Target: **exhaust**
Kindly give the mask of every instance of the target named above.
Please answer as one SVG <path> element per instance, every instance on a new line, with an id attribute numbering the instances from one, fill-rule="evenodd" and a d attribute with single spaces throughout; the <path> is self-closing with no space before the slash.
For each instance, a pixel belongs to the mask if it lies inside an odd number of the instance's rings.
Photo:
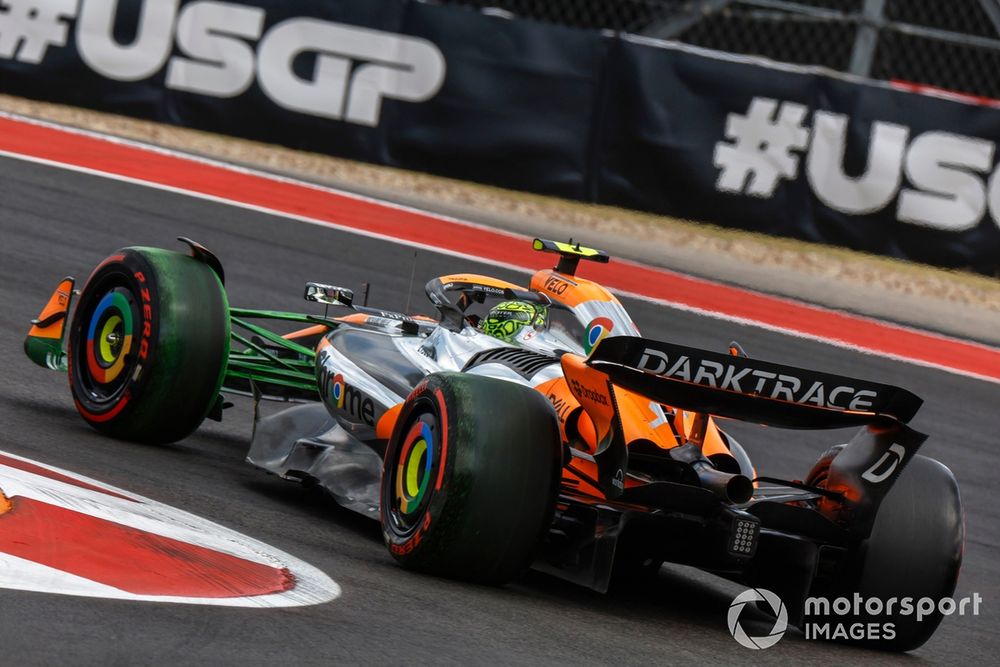
<path id="1" fill-rule="evenodd" d="M 706 461 L 696 461 L 691 464 L 697 475 L 702 487 L 711 491 L 722 498 L 734 504 L 742 504 L 747 502 L 751 499 L 754 490 L 752 482 L 749 478 L 741 474 L 733 474 L 720 471 Z"/>

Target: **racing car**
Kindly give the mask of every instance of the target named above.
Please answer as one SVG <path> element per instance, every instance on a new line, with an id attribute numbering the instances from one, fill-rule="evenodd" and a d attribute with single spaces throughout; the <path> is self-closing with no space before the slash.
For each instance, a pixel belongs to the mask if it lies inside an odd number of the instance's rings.
<path id="1" fill-rule="evenodd" d="M 507 583 L 530 566 L 600 592 L 615 579 L 655 574 L 664 562 L 682 563 L 779 594 L 793 623 L 801 622 L 807 596 L 945 597 L 954 592 L 965 538 L 957 481 L 944 465 L 916 453 L 927 437 L 908 426 L 923 401 L 898 387 L 750 358 L 735 341 L 722 353 L 644 338 L 622 304 L 608 289 L 577 274 L 581 261 L 608 262 L 608 253 L 576 243 L 534 239 L 533 249 L 558 256 L 555 268 L 536 271 L 526 285 L 468 272 L 437 277 L 425 284 L 433 317 L 372 308 L 347 287 L 307 282 L 304 294 L 315 313 L 279 312 L 229 306 L 222 263 L 211 251 L 183 237 L 189 253 L 137 246 L 118 250 L 96 267 L 80 291 L 71 277 L 61 281 L 24 340 L 26 354 L 41 366 L 67 373 L 77 411 L 90 426 L 113 438 L 149 443 L 169 443 L 190 435 L 206 419 L 220 420 L 232 394 L 253 400 L 254 426 L 247 461 L 282 478 L 319 486 L 343 506 L 380 522 L 389 553 L 406 568 L 483 583 Z M 761 475 L 736 439 L 722 428 L 727 419 L 791 429 L 858 428 L 851 441 L 831 447 L 799 481 Z M 907 651 L 926 642 L 942 618 L 882 615 L 896 624 L 895 637 L 876 646 Z M 261 401 L 280 401 L 283 409 L 262 417 Z"/>

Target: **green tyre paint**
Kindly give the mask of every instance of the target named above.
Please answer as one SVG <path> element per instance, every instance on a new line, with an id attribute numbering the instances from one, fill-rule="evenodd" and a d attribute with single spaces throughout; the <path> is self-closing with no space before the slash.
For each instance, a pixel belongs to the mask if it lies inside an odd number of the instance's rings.
<path id="1" fill-rule="evenodd" d="M 79 414 L 95 429 L 112 437 L 144 443 L 169 443 L 186 437 L 198 427 L 215 404 L 225 373 L 230 344 L 230 325 L 227 295 L 217 275 L 207 264 L 181 253 L 151 248 L 133 247 L 122 249 L 105 260 L 93 272 L 82 291 L 71 323 L 68 353 L 70 384 Z"/>

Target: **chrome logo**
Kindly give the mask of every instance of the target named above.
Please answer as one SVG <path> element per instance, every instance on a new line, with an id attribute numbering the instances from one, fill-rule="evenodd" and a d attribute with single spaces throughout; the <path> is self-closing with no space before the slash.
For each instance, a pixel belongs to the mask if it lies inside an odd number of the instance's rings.
<path id="1" fill-rule="evenodd" d="M 345 383 L 342 374 L 338 374 L 334 377 L 331 389 L 331 397 L 334 404 L 337 408 L 342 408 L 344 404 L 345 390 Z"/>
<path id="2" fill-rule="evenodd" d="M 605 317 L 598 317 L 591 321 L 586 330 L 584 345 L 585 353 L 589 355 L 599 342 L 609 335 L 614 327 L 614 323 L 609 319 Z"/>

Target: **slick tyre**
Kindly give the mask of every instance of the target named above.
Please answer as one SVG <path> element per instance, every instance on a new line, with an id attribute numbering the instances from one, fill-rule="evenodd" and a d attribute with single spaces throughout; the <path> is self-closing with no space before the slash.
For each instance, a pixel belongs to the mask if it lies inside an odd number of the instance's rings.
<path id="1" fill-rule="evenodd" d="M 184 438 L 198 427 L 216 402 L 228 358 L 230 329 L 227 297 L 218 277 L 208 265 L 192 257 L 165 250 L 135 247 L 122 249 L 105 260 L 94 271 L 81 292 L 70 330 L 68 355 L 70 385 L 79 414 L 93 427 L 108 436 L 136 442 L 167 443 Z"/>
<path id="2" fill-rule="evenodd" d="M 892 613 L 870 613 L 864 610 L 858 615 L 829 618 L 831 622 L 879 625 L 881 637 L 845 640 L 870 648 L 894 651 L 911 651 L 923 645 L 932 635 L 943 618 L 938 602 L 953 595 L 961 565 L 964 539 L 964 516 L 957 482 L 949 469 L 938 461 L 918 455 L 910 461 L 880 505 L 870 536 L 860 544 L 833 594 L 853 600 L 855 592 L 864 600 L 897 601 Z M 935 604 L 935 610 L 919 619 L 915 613 L 899 613 L 901 601 L 909 597 L 915 607 L 920 599 L 929 598 Z M 821 486 L 830 463 L 843 446 L 826 453 L 814 468 L 808 479 Z"/>
<path id="3" fill-rule="evenodd" d="M 561 465 L 561 453 L 557 420 L 550 404 L 536 391 L 514 383 L 459 372 L 429 375 L 406 399 L 384 457 L 381 493 L 381 521 L 385 541 L 392 555 L 406 568 L 487 584 L 504 584 L 527 568 L 552 518 Z"/>

